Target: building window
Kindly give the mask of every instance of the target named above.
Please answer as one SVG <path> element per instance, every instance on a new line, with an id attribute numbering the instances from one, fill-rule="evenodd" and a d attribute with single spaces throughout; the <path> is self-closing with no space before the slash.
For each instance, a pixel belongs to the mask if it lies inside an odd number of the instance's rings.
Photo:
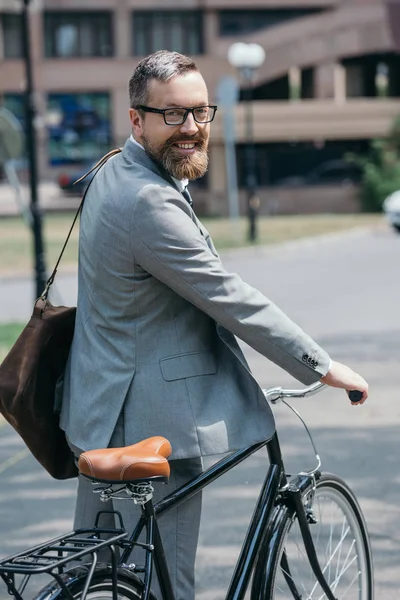
<path id="1" fill-rule="evenodd" d="M 24 97 L 21 93 L 6 92 L 0 100 L 0 106 L 3 106 L 12 112 L 14 115 L 21 123 L 24 127 L 25 114 L 25 110 Z"/>
<path id="2" fill-rule="evenodd" d="M 343 60 L 342 64 L 344 65 L 346 72 L 346 91 L 347 97 L 369 97 L 373 98 L 381 96 L 386 97 L 400 97 L 400 78 L 399 74 L 400 60 L 400 54 L 394 53 L 378 53 L 376 54 L 366 55 L 359 57 L 355 57 Z"/>
<path id="3" fill-rule="evenodd" d="M 289 79 L 287 75 L 252 88 L 242 88 L 240 91 L 239 100 L 242 101 L 254 100 L 258 101 L 269 100 L 275 101 L 280 100 L 288 100 L 290 92 Z"/>
<path id="4" fill-rule="evenodd" d="M 23 53 L 22 42 L 22 20 L 20 14 L 3 14 L 1 18 L 3 34 L 3 56 L 7 59 L 16 59 L 21 58 Z"/>
<path id="5" fill-rule="evenodd" d="M 135 11 L 133 14 L 133 53 L 137 56 L 147 55 L 158 50 L 165 49 L 178 52 L 189 55 L 199 54 L 203 53 L 203 22 L 202 13 L 198 11 Z"/>
<path id="6" fill-rule="evenodd" d="M 261 29 L 273 27 L 288 21 L 318 13 L 325 9 L 318 8 L 291 9 L 287 9 L 239 10 L 223 10 L 219 11 L 219 31 L 221 36 L 234 36 L 251 33 Z"/>
<path id="7" fill-rule="evenodd" d="M 23 130 L 25 131 L 25 106 L 24 95 L 20 93 L 7 92 L 0 96 L 0 108 L 5 108 L 11 112 L 13 116 L 17 118 L 20 123 Z M 23 156 L 26 152 L 25 146 L 23 150 Z M 1 145 L 1 139 L 0 141 L 0 147 Z"/>
<path id="8" fill-rule="evenodd" d="M 48 127 L 48 150 L 49 160 L 52 165 L 95 162 L 103 155 L 110 150 L 111 140 L 110 99 L 108 93 L 67 93 L 61 94 L 56 93 L 48 95 L 46 122 Z"/>
<path id="9" fill-rule="evenodd" d="M 295 99 L 308 99 L 314 97 L 314 68 L 300 70 L 300 79 L 298 89 L 291 89 L 290 79 L 288 75 L 276 79 L 250 88 L 244 88 L 240 89 L 239 101 L 246 101 L 252 100 L 259 101 L 277 101 Z"/>
<path id="10" fill-rule="evenodd" d="M 46 57 L 53 58 L 86 57 L 108 57 L 113 55 L 112 32 L 112 12 L 94 12 L 90 13 L 78 12 L 46 12 L 45 17 L 45 51 Z"/>

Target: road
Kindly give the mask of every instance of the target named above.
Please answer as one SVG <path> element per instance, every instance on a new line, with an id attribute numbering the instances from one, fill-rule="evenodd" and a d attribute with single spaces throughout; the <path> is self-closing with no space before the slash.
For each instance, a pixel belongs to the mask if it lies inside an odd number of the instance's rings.
<path id="1" fill-rule="evenodd" d="M 290 244 L 277 248 L 252 248 L 223 254 L 225 266 L 240 273 L 247 281 L 261 289 L 331 353 L 333 358 L 347 363 L 363 374 L 370 382 L 370 400 L 362 407 L 352 407 L 342 392 L 330 389 L 310 399 L 297 401 L 296 405 L 310 427 L 323 462 L 323 468 L 341 475 L 350 483 L 359 499 L 367 519 L 373 547 L 375 564 L 376 598 L 388 600 L 400 599 L 400 468 L 399 463 L 400 405 L 397 392 L 400 355 L 400 297 L 399 272 L 400 238 L 384 227 L 369 231 L 363 230 Z M 69 529 L 73 511 L 75 482 L 53 482 L 24 452 L 22 444 L 8 426 L 0 428 L 0 525 L 2 534 L 0 554 L 4 555 Z M 267 462 L 265 452 L 260 452 L 211 487 L 204 495 L 203 521 L 198 558 L 198 600 L 222 600 L 252 511 Z M 313 465 L 313 457 L 303 428 L 284 405 L 274 409 L 288 472 Z M 246 346 L 245 351 L 254 372 L 263 387 L 297 384 L 288 375 Z M 15 316 L 25 315 L 30 305 L 29 283 L 3 279 L 0 303 L 0 314 L 5 314 L 7 298 L 14 298 Z M 60 274 L 57 293 L 66 304 L 74 301 L 76 291 L 75 276 Z M 16 289 L 25 294 L 26 305 L 16 308 Z"/>

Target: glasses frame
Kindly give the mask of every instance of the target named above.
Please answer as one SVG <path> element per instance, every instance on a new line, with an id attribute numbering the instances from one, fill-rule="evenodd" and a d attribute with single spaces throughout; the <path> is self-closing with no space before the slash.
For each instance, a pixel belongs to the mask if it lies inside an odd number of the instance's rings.
<path id="1" fill-rule="evenodd" d="M 184 124 L 187 118 L 189 113 L 192 113 L 195 122 L 202 125 L 204 124 L 211 123 L 214 119 L 218 106 L 216 105 L 208 105 L 198 106 L 190 108 L 184 107 L 178 107 L 162 109 L 155 108 L 143 105 L 140 105 L 135 108 L 151 113 L 162 114 L 164 119 L 164 124 L 171 126 L 179 126 Z M 185 113 L 182 122 L 178 123 L 168 123 L 166 119 L 166 112 L 170 110 L 174 110 L 174 108 L 185 110 Z M 194 111 L 202 108 L 209 108 L 214 110 L 213 116 L 210 120 L 204 121 L 197 121 Z"/>

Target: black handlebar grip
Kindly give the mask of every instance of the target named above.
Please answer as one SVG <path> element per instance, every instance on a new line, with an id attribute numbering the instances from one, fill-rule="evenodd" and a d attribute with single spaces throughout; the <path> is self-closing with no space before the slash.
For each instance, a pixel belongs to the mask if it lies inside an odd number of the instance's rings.
<path id="1" fill-rule="evenodd" d="M 350 401 L 356 403 L 361 401 L 363 396 L 363 392 L 357 390 L 353 390 L 353 391 L 348 392 L 348 394 Z"/>

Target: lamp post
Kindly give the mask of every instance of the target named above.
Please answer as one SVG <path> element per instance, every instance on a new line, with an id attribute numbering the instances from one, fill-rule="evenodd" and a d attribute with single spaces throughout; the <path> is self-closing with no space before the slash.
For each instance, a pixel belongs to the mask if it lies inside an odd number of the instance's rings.
<path id="1" fill-rule="evenodd" d="M 245 88 L 246 109 L 245 116 L 245 132 L 246 142 L 245 153 L 246 175 L 247 212 L 249 220 L 249 227 L 248 236 L 250 241 L 255 241 L 257 237 L 257 228 L 256 224 L 259 206 L 259 200 L 256 193 L 257 187 L 257 179 L 255 165 L 255 151 L 253 127 L 253 114 L 252 107 L 254 78 L 256 70 L 262 65 L 265 59 L 265 52 L 261 45 L 255 44 L 233 43 L 228 50 L 228 60 L 230 64 L 238 69 L 240 76 Z"/>
<path id="2" fill-rule="evenodd" d="M 35 117 L 35 109 L 33 95 L 33 88 L 32 65 L 30 43 L 29 10 L 30 0 L 23 0 L 23 6 L 21 14 L 22 26 L 22 45 L 26 79 L 25 96 L 26 144 L 27 149 L 29 169 L 30 197 L 30 208 L 32 216 L 32 230 L 34 241 L 35 283 L 36 288 L 35 297 L 38 298 L 42 293 L 46 284 L 46 272 L 44 258 L 44 249 L 43 244 L 41 215 L 38 203 L 38 177 L 36 147 L 36 135 L 34 123 Z"/>

